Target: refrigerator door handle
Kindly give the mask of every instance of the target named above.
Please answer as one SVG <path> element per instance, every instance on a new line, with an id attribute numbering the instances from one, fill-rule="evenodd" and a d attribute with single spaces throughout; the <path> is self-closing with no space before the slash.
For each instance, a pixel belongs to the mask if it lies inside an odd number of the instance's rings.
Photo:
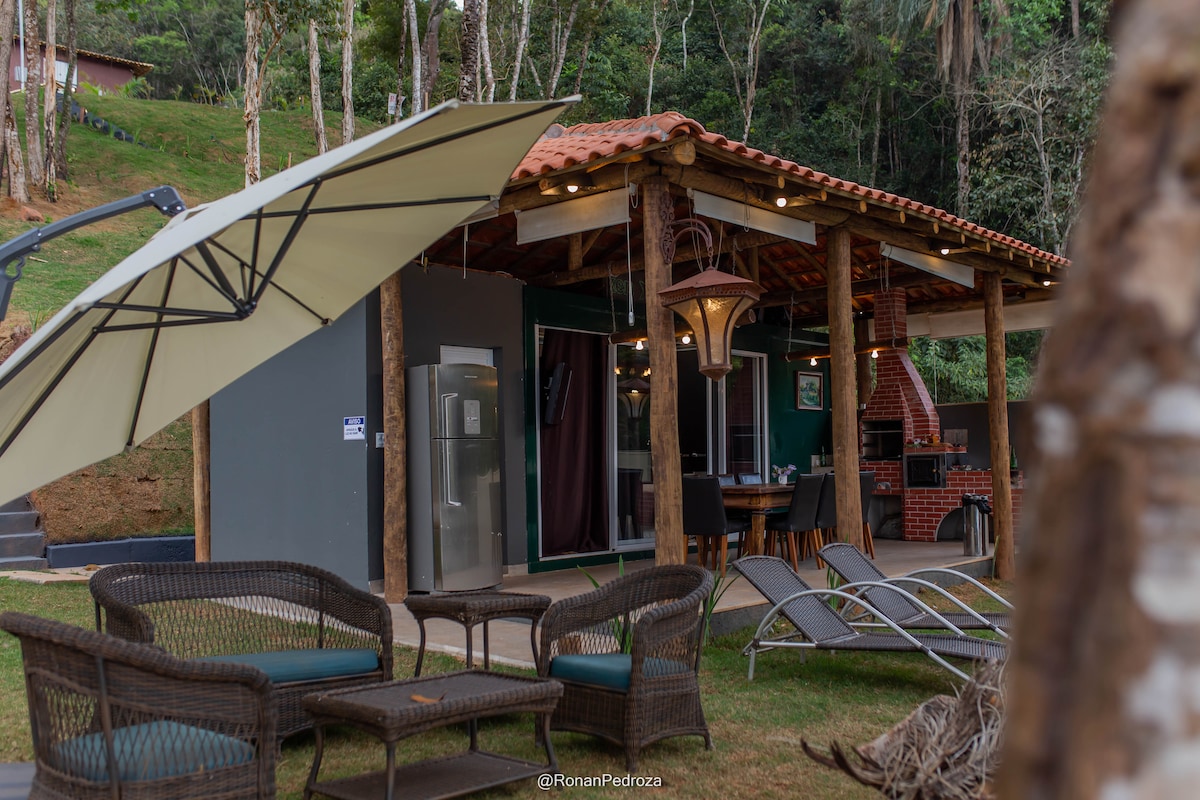
<path id="1" fill-rule="evenodd" d="M 453 471 L 451 461 L 451 452 L 453 448 L 447 446 L 444 449 L 444 456 L 442 459 L 442 485 L 444 496 L 444 503 L 450 506 L 461 507 L 463 502 L 453 499 L 452 483 L 453 479 Z"/>
<path id="2" fill-rule="evenodd" d="M 454 437 L 462 435 L 459 432 L 451 430 L 451 401 L 455 398 L 459 396 L 457 392 L 441 394 L 440 398 L 441 402 L 441 425 L 444 431 L 438 435 L 446 437 Z"/>

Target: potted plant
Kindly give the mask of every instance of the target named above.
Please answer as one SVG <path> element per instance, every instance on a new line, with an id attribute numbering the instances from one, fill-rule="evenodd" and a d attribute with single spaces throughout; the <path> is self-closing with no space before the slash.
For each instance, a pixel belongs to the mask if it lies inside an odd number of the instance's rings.
<path id="1" fill-rule="evenodd" d="M 785 466 L 772 465 L 772 471 L 773 477 L 780 483 L 785 485 L 788 481 L 788 477 L 796 470 L 796 466 L 793 464 L 788 464 Z"/>

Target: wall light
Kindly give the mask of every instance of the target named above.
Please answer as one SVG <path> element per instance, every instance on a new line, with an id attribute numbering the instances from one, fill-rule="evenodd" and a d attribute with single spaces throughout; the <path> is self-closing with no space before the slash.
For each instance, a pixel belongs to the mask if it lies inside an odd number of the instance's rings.
<path id="1" fill-rule="evenodd" d="M 811 366 L 816 367 L 818 363 L 818 361 L 816 357 L 812 357 L 809 362 Z"/>
<path id="2" fill-rule="evenodd" d="M 879 353 L 878 349 L 873 349 L 871 352 L 871 358 L 874 359 L 878 359 L 879 355 Z"/>
<path id="3" fill-rule="evenodd" d="M 1052 281 L 1049 279 L 1044 279 L 1041 284 L 1045 287 L 1049 287 L 1052 285 Z"/>
<path id="4" fill-rule="evenodd" d="M 691 338 L 690 334 L 685 333 L 681 339 L 681 344 L 687 345 L 691 343 Z"/>
<path id="5" fill-rule="evenodd" d="M 635 349 L 640 351 L 644 349 L 644 347 L 643 340 L 639 339 L 636 343 L 635 345 Z"/>

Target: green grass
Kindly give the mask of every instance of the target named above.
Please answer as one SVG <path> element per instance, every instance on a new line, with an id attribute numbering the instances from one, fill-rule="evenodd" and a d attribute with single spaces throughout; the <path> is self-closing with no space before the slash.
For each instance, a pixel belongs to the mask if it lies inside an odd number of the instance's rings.
<path id="1" fill-rule="evenodd" d="M 746 678 L 747 660 L 740 652 L 752 633 L 748 630 L 716 639 L 704 651 L 701 675 L 704 706 L 716 747 L 708 753 L 698 737 L 673 738 L 654 744 L 643 750 L 639 775 L 660 777 L 664 786 L 654 797 L 723 800 L 728 797 L 803 798 L 810 800 L 865 800 L 879 796 L 841 773 L 816 765 L 799 750 L 801 737 L 821 747 L 834 740 L 855 745 L 877 737 L 932 695 L 954 691 L 952 676 L 917 654 L 818 653 L 774 652 L 759 655 L 754 682 Z M 0 761 L 29 761 L 32 757 L 18 644 L 12 637 L 0 633 Z M 24 610 L 91 628 L 93 622 L 92 606 L 86 586 L 78 584 L 38 586 L 0 578 L 0 608 Z M 564 776 L 625 775 L 621 750 L 587 736 L 556 732 L 551 738 Z M 321 778 L 344 776 L 383 768 L 384 750 L 377 740 L 348 728 L 333 728 L 328 737 Z M 480 740 L 485 748 L 530 759 L 542 757 L 532 740 L 532 718 L 526 714 L 483 721 Z M 301 733 L 285 742 L 277 770 L 278 797 L 288 800 L 300 797 L 313 754 L 313 735 Z M 452 727 L 405 739 L 398 747 L 397 760 L 409 761 L 461 751 L 466 745 L 465 729 Z M 573 798 L 629 798 L 636 789 L 608 787 L 561 790 Z M 527 797 L 542 794 L 528 781 L 478 795 L 487 798 Z M 396 677 L 411 675 L 416 654 L 408 648 L 396 648 Z M 425 669 L 430 673 L 460 668 L 460 662 L 439 654 L 430 654 Z"/>

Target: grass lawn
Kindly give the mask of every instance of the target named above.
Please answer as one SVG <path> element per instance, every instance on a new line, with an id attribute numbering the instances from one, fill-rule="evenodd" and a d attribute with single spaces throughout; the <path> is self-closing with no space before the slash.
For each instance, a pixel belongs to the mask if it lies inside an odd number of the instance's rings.
<path id="1" fill-rule="evenodd" d="M 803 662 L 799 653 L 777 651 L 759 655 L 754 682 L 746 681 L 747 659 L 740 654 L 751 634 L 750 629 L 715 640 L 705 648 L 701 674 L 705 710 L 717 749 L 708 753 L 699 737 L 672 738 L 644 749 L 638 775 L 661 778 L 662 789 L 578 788 L 552 790 L 577 798 L 631 797 L 630 792 L 653 791 L 656 797 L 693 798 L 761 797 L 839 800 L 880 796 L 842 774 L 819 766 L 800 752 L 800 738 L 822 745 L 834 740 L 853 745 L 875 738 L 932 695 L 954 691 L 954 677 L 923 656 L 914 654 L 809 653 Z M 32 757 L 19 647 L 15 638 L 0 632 L 0 761 L 30 761 Z M 93 607 L 85 584 L 34 585 L 0 578 L 0 608 L 26 611 L 87 627 L 93 626 Z M 552 739 L 564 776 L 624 775 L 624 755 L 615 747 L 583 735 L 555 733 Z M 334 728 L 328 737 L 322 776 L 336 777 L 383 768 L 384 752 L 376 740 L 351 730 Z M 517 715 L 481 722 L 482 747 L 535 760 L 542 754 L 533 744 L 531 715 Z M 299 799 L 313 755 L 313 735 L 301 733 L 285 742 L 277 772 L 278 797 Z M 409 761 L 466 749 L 465 730 L 453 727 L 407 739 L 398 747 L 397 760 Z M 490 798 L 541 795 L 531 780 L 477 795 Z M 415 660 L 414 650 L 396 648 L 396 677 L 410 676 Z M 460 668 L 460 662 L 432 653 L 425 669 L 429 673 Z M 963 591 L 978 609 L 989 606 Z"/>

